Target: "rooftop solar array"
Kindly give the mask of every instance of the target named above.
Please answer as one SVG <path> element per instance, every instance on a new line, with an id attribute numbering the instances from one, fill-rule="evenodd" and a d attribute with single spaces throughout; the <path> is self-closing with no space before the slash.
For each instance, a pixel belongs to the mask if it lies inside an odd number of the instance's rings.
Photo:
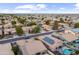
<path id="1" fill-rule="evenodd" d="M 43 40 L 48 43 L 52 45 L 54 42 L 55 41 L 49 38 L 50 37 L 45 37 Z"/>

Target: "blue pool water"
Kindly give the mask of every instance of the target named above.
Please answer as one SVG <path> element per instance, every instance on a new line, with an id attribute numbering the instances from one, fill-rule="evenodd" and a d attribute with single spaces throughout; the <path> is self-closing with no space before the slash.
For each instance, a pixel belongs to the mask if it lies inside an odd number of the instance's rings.
<path id="1" fill-rule="evenodd" d="M 68 49 L 64 49 L 63 53 L 66 55 L 69 55 L 73 53 L 73 51 Z"/>
<path id="2" fill-rule="evenodd" d="M 76 29 L 72 29 L 72 31 L 78 33 L 79 32 L 79 28 L 74 28 Z"/>
<path id="3" fill-rule="evenodd" d="M 77 43 L 79 43 L 79 39 L 78 39 L 74 41 Z"/>
<path id="4" fill-rule="evenodd" d="M 48 43 L 51 44 L 55 43 L 53 42 L 55 41 L 47 37 L 46 36 L 43 40 Z"/>

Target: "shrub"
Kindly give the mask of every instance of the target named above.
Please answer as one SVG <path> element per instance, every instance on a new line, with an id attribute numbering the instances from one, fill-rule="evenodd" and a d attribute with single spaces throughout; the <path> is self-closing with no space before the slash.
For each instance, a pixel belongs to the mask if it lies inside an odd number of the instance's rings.
<path id="1" fill-rule="evenodd" d="M 16 21 L 14 21 L 10 22 L 14 25 L 16 24 Z"/>
<path id="2" fill-rule="evenodd" d="M 33 33 L 39 33 L 40 32 L 40 28 L 41 27 L 37 26 L 33 29 Z"/>
<path id="3" fill-rule="evenodd" d="M 15 26 L 16 32 L 18 36 L 19 34 L 19 36 L 23 34 L 24 34 L 24 32 L 22 28 L 23 27 L 17 26 Z"/>
<path id="4" fill-rule="evenodd" d="M 76 23 L 75 24 L 75 28 L 79 28 L 79 22 L 78 22 Z"/>

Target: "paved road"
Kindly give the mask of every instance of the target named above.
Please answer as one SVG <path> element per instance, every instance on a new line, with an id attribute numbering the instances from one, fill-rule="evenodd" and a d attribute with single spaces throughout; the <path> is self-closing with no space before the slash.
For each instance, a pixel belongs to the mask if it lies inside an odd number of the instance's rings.
<path id="1" fill-rule="evenodd" d="M 39 36 L 52 34 L 52 33 L 56 31 L 50 31 L 52 32 L 41 33 L 32 35 L 26 36 L 21 36 L 13 38 L 5 39 L 0 40 L 0 44 L 2 44 L 14 42 L 20 40 L 24 40 L 25 38 L 25 40 L 35 37 Z"/>

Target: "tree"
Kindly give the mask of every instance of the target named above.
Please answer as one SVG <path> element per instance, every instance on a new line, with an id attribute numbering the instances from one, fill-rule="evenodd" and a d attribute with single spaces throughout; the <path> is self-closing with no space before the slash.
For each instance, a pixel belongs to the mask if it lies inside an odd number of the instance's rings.
<path id="1" fill-rule="evenodd" d="M 63 23 L 64 23 L 64 22 L 63 18 L 60 18 L 60 22 Z"/>
<path id="2" fill-rule="evenodd" d="M 37 25 L 36 24 L 36 22 L 32 21 L 30 22 L 28 22 L 27 26 Z"/>
<path id="3" fill-rule="evenodd" d="M 40 40 L 38 38 L 34 38 L 36 40 Z"/>
<path id="4" fill-rule="evenodd" d="M 19 53 L 19 48 L 15 46 L 13 46 L 12 49 L 15 55 L 18 55 Z"/>
<path id="5" fill-rule="evenodd" d="M 76 50 L 75 53 L 78 54 L 79 54 L 79 50 Z"/>
<path id="6" fill-rule="evenodd" d="M 40 19 L 43 20 L 44 20 L 44 18 Z"/>
<path id="7" fill-rule="evenodd" d="M 32 33 L 39 33 L 40 31 L 41 30 L 39 26 L 36 26 L 32 31 Z"/>
<path id="8" fill-rule="evenodd" d="M 56 21 L 55 20 L 53 27 L 54 30 L 58 30 L 58 25 L 59 27 L 58 23 L 60 22 Z"/>
<path id="9" fill-rule="evenodd" d="M 15 15 L 11 15 L 14 17 L 12 18 L 17 18 L 19 17 Z"/>
<path id="10" fill-rule="evenodd" d="M 79 22 L 78 22 L 76 23 L 75 24 L 75 28 L 79 28 Z"/>
<path id="11" fill-rule="evenodd" d="M 24 34 L 24 32 L 22 28 L 23 27 L 18 26 L 15 26 L 16 31 L 17 35 L 22 36 L 20 35 Z"/>
<path id="12" fill-rule="evenodd" d="M 18 21 L 22 24 L 24 24 L 26 21 L 26 19 L 23 19 L 19 18 Z"/>
<path id="13" fill-rule="evenodd" d="M 16 24 L 16 21 L 13 21 L 11 22 L 13 26 L 14 25 Z"/>
<path id="14" fill-rule="evenodd" d="M 45 23 L 46 25 L 50 25 L 50 20 L 46 20 Z"/>

